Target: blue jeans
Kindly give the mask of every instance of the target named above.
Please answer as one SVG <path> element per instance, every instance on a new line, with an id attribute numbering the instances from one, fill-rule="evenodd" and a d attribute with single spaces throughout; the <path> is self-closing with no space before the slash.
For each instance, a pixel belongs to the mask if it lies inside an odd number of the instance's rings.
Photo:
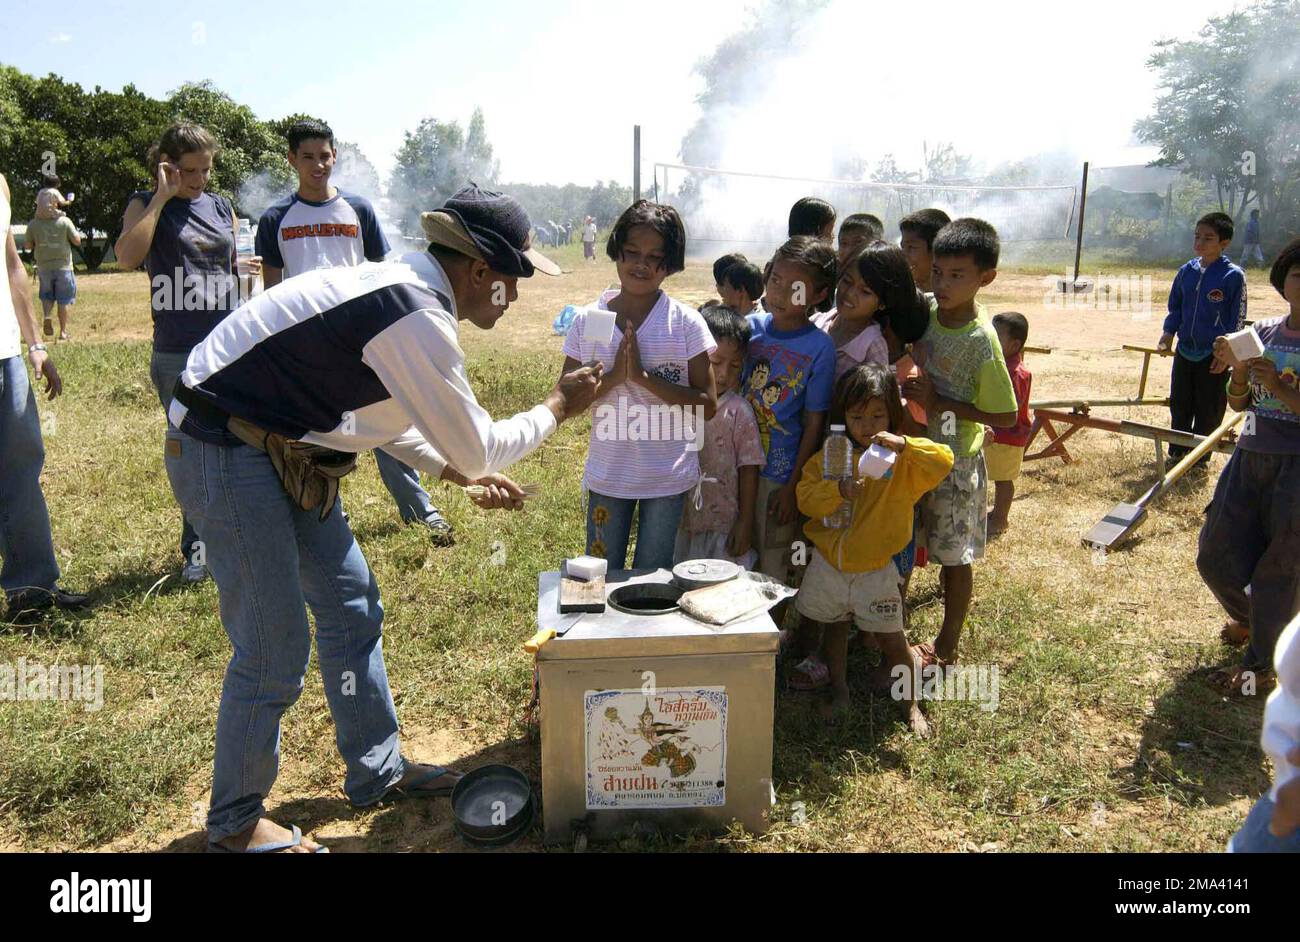
<path id="1" fill-rule="evenodd" d="M 173 390 L 178 377 L 184 371 L 189 353 L 163 352 L 155 350 L 152 354 L 150 364 L 150 377 L 156 389 L 165 415 L 171 403 Z M 198 537 L 191 521 L 182 509 L 182 532 L 180 542 L 180 552 L 186 563 L 190 563 L 195 559 L 194 552 Z"/>
<path id="2" fill-rule="evenodd" d="M 426 520 L 436 512 L 429 495 L 421 486 L 418 471 L 380 449 L 375 449 L 374 454 L 378 471 L 385 486 L 395 500 L 402 520 L 407 523 Z"/>
<path id="3" fill-rule="evenodd" d="M 1241 828 L 1229 841 L 1229 850 L 1234 853 L 1300 853 L 1300 827 L 1283 839 L 1275 836 L 1268 830 L 1273 811 L 1273 803 L 1266 792 L 1252 808 Z"/>
<path id="4" fill-rule="evenodd" d="M 404 775 L 397 718 L 384 665 L 381 634 L 383 613 L 377 584 L 338 505 L 323 523 L 316 511 L 302 511 L 288 499 L 267 455 L 248 446 L 225 447 L 203 443 L 169 427 L 165 464 L 175 497 L 202 534 L 207 564 L 217 585 L 222 622 L 234 650 L 226 670 L 217 720 L 212 796 L 207 823 L 211 843 L 240 832 L 265 815 L 264 802 L 278 774 L 281 717 L 302 693 L 311 645 L 307 606 L 315 617 L 317 651 L 338 748 L 346 764 L 345 792 L 354 804 L 371 804 Z"/>
<path id="5" fill-rule="evenodd" d="M 644 499 L 626 499 L 607 496 L 589 491 L 587 517 L 587 554 L 607 559 L 609 570 L 626 569 L 627 550 L 634 511 L 639 504 L 638 532 L 632 569 L 672 568 L 675 543 L 687 492 L 667 497 Z"/>
<path id="6" fill-rule="evenodd" d="M 36 401 L 28 376 L 27 367 L 22 355 L 0 359 L 0 560 L 0 586 L 7 596 L 29 589 L 53 590 L 60 575 L 53 548 L 48 510 L 40 485 L 40 476 L 45 456 Z"/>

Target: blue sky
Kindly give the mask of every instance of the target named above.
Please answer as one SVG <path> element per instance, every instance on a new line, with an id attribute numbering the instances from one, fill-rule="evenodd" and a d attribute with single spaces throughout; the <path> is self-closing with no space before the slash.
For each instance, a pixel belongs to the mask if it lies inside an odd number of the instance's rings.
<path id="1" fill-rule="evenodd" d="M 641 122 L 646 161 L 675 159 L 681 136 L 697 115 L 693 99 L 700 87 L 690 68 L 743 18 L 747 0 L 658 0 L 654 3 L 499 0 L 493 3 L 319 0 L 311 5 L 242 0 L 191 6 L 71 0 L 47 16 L 32 2 L 10 5 L 0 39 L 0 60 L 37 75 L 52 71 L 88 87 L 119 89 L 128 82 L 157 97 L 186 81 L 208 78 L 265 119 L 303 110 L 327 118 L 341 138 L 357 142 L 384 173 L 404 131 L 426 116 L 463 121 L 481 104 L 506 181 L 587 183 L 610 176 L 630 183 L 631 126 Z M 914 163 L 922 138 L 955 140 L 959 148 L 991 161 L 1066 145 L 1103 164 L 1126 158 L 1131 122 L 1146 112 L 1155 90 L 1143 63 L 1158 35 L 1190 36 L 1210 14 L 1228 8 L 1211 0 L 1096 0 L 1079 15 L 1055 4 L 1012 0 L 987 4 L 933 0 L 919 22 L 915 4 L 866 4 L 835 0 L 815 36 L 808 69 L 825 83 L 818 97 L 843 134 L 872 158 L 887 149 Z M 899 94 L 881 120 L 842 105 L 857 88 L 897 82 L 919 42 L 940 62 L 969 54 L 988 67 L 992 106 L 979 113 L 964 103 L 945 68 L 911 78 L 909 93 L 921 107 L 899 108 Z M 768 169 L 773 163 L 793 174 L 816 171 L 762 158 L 765 121 L 754 119 L 738 130 L 734 169 Z"/>

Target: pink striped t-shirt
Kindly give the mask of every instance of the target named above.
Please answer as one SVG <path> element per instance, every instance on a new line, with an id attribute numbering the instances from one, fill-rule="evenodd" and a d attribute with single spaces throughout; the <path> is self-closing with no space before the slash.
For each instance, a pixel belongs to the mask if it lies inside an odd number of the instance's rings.
<path id="1" fill-rule="evenodd" d="M 868 362 L 874 362 L 886 367 L 889 365 L 888 346 L 879 325 L 873 321 L 852 338 L 837 347 L 835 377 L 836 381 L 850 369 Z M 837 308 L 830 311 L 812 315 L 813 324 L 829 335 L 837 316 Z"/>
<path id="2" fill-rule="evenodd" d="M 647 499 L 680 494 L 695 486 L 699 479 L 698 446 L 702 443 L 687 407 L 671 407 L 640 384 L 622 383 L 603 395 L 591 408 L 592 429 L 583 482 L 584 488 L 602 495 L 627 499 Z M 704 318 L 697 311 L 661 292 L 657 303 L 636 332 L 642 364 L 651 374 L 682 386 L 689 386 L 688 363 L 693 357 L 716 348 Z M 616 325 L 609 343 L 598 343 L 585 336 L 587 311 L 580 309 L 566 335 L 562 352 L 583 364 L 597 358 L 607 370 L 612 370 L 623 333 Z M 620 291 L 613 289 L 602 294 L 596 306 L 603 310 Z"/>

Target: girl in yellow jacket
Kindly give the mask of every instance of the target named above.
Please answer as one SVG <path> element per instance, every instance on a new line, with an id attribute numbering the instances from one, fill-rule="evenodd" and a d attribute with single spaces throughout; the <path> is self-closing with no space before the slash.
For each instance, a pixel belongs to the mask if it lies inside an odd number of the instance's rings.
<path id="1" fill-rule="evenodd" d="M 848 710 L 850 700 L 846 677 L 848 620 L 851 615 L 859 630 L 874 633 L 890 676 L 901 679 L 900 669 L 910 673 L 912 682 L 895 686 L 913 693 L 908 700 L 908 723 L 916 734 L 926 736 L 930 730 L 915 697 L 920 687 L 918 670 L 904 632 L 900 575 L 892 557 L 906 546 L 912 537 L 913 509 L 918 500 L 946 477 L 953 465 L 952 449 L 927 439 L 896 434 L 903 424 L 903 408 L 895 372 L 872 362 L 848 370 L 836 383 L 829 422 L 844 424 L 853 445 L 854 481 L 824 480 L 821 450 L 806 463 L 796 491 L 799 510 L 810 518 L 803 530 L 815 548 L 795 603 L 801 615 L 826 625 L 821 653 L 830 671 L 832 695 L 828 716 Z M 874 442 L 896 454 L 893 465 L 883 478 L 856 477 L 857 462 L 863 450 Z M 822 518 L 834 515 L 845 500 L 852 504 L 850 525 L 842 529 L 826 527 Z"/>

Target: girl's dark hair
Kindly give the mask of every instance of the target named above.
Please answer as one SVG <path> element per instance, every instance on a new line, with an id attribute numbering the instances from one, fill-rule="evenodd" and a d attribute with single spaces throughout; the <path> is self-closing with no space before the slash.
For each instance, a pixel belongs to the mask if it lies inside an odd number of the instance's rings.
<path id="1" fill-rule="evenodd" d="M 606 249 L 608 257 L 615 262 L 620 260 L 631 229 L 638 226 L 650 227 L 663 238 L 665 255 L 664 268 L 668 276 L 684 270 L 686 235 L 684 224 L 676 209 L 669 205 L 656 203 L 641 198 L 621 214 L 610 233 Z"/>
<path id="2" fill-rule="evenodd" d="M 1269 278 L 1270 282 L 1280 295 L 1284 293 L 1284 284 L 1292 267 L 1300 263 L 1300 237 L 1296 237 L 1280 251 L 1271 268 Z"/>
<path id="3" fill-rule="evenodd" d="M 799 236 L 819 236 L 828 225 L 833 225 L 837 214 L 834 207 L 825 200 L 815 197 L 804 197 L 795 202 L 790 211 L 788 221 L 788 235 L 792 238 Z"/>
<path id="4" fill-rule="evenodd" d="M 762 296 L 764 283 L 762 271 L 753 263 L 746 261 L 741 261 L 732 265 L 724 272 L 722 281 L 734 289 L 743 290 L 755 301 Z"/>
<path id="5" fill-rule="evenodd" d="M 905 322 L 922 301 L 919 297 L 910 267 L 902 250 L 896 245 L 879 239 L 862 247 L 846 264 L 846 269 L 856 268 L 863 281 L 881 299 L 881 309 L 877 311 L 876 320 L 883 326 L 885 319 L 898 312 L 900 321 Z M 925 319 L 928 324 L 928 305 L 925 310 Z M 894 324 L 895 334 L 900 333 Z"/>
<path id="6" fill-rule="evenodd" d="M 728 306 L 720 303 L 708 307 L 699 309 L 715 342 L 727 339 L 735 341 L 743 351 L 747 347 L 751 334 L 751 329 L 746 318 Z"/>
<path id="7" fill-rule="evenodd" d="M 788 240 L 774 254 L 765 271 L 769 275 L 774 261 L 785 260 L 804 267 L 811 272 L 814 292 L 826 288 L 826 297 L 814 307 L 817 311 L 828 311 L 834 305 L 834 290 L 836 282 L 836 254 L 829 242 L 810 236 L 798 236 Z"/>
<path id="8" fill-rule="evenodd" d="M 156 181 L 159 164 L 164 157 L 171 161 L 178 161 L 187 154 L 197 152 L 216 154 L 219 148 L 215 139 L 207 130 L 196 124 L 182 121 L 174 124 L 165 130 L 158 142 L 151 147 L 147 156 L 147 165 L 151 180 Z"/>
<path id="9" fill-rule="evenodd" d="M 52 174 L 41 174 L 41 188 L 61 188 L 61 183 L 60 178 L 56 175 Z"/>
<path id="10" fill-rule="evenodd" d="M 903 423 L 904 413 L 896 372 L 873 361 L 848 369 L 836 382 L 827 427 L 831 424 L 846 424 L 846 413 L 851 408 L 877 398 L 883 398 L 888 411 L 890 432 L 896 433 Z M 859 442 L 862 447 L 868 444 Z"/>

